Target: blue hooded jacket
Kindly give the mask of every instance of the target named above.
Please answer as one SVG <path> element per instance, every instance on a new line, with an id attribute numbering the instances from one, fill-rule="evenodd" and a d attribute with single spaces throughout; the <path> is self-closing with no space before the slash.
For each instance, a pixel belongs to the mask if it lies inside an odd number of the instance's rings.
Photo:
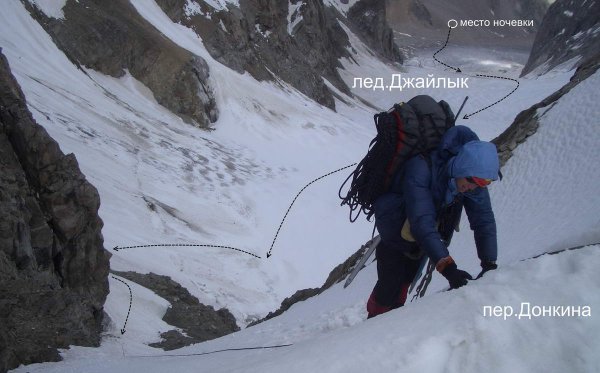
<path id="1" fill-rule="evenodd" d="M 445 133 L 439 146 L 430 156 L 431 164 L 422 156 L 415 156 L 407 161 L 401 171 L 394 178 L 394 182 L 390 191 L 378 198 L 374 205 L 376 224 L 383 243 L 408 251 L 415 248 L 415 244 L 406 241 L 401 232 L 406 220 L 410 223 L 410 231 L 418 244 L 434 263 L 450 254 L 438 231 L 436 221 L 442 209 L 454 202 L 462 202 L 474 234 L 478 255 L 482 261 L 496 261 L 497 254 L 496 224 L 487 188 L 478 188 L 472 191 L 460 194 L 457 189 L 455 179 L 469 176 L 497 180 L 499 173 L 499 163 L 496 147 L 492 143 L 480 141 L 475 133 L 466 126 L 454 126 Z"/>

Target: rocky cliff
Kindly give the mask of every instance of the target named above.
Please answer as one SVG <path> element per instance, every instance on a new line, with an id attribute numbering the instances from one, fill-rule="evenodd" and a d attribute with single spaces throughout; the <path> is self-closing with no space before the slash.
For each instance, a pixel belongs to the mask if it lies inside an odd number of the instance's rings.
<path id="1" fill-rule="evenodd" d="M 344 22 L 378 53 L 394 62 L 401 62 L 401 56 L 393 41 L 393 33 L 386 23 L 385 0 L 360 0 L 349 10 L 347 18 L 328 2 L 311 0 L 239 0 L 239 6 L 226 2 L 213 2 L 198 0 L 156 0 L 160 7 L 173 21 L 188 26 L 196 32 L 213 58 L 240 73 L 247 72 L 259 80 L 284 81 L 321 104 L 330 108 L 335 108 L 333 95 L 327 87 L 325 79 L 344 93 L 351 93 L 337 72 L 340 57 L 348 56 L 349 40 L 339 22 Z M 140 16 L 127 0 L 68 0 L 62 10 L 65 19 L 49 18 L 31 2 L 23 0 L 30 12 L 53 38 L 58 47 L 75 63 L 118 78 L 127 71 L 151 89 L 158 102 L 186 120 L 206 128 L 219 117 L 209 79 L 210 71 L 205 61 L 172 43 Z"/>
<path id="2" fill-rule="evenodd" d="M 521 74 L 525 75 L 539 67 L 539 73 L 544 73 L 561 64 L 573 60 L 574 66 L 581 66 L 600 52 L 600 1 L 594 0 L 558 0 L 549 7 L 537 34 L 527 63 Z"/>
<path id="3" fill-rule="evenodd" d="M 322 1 L 306 1 L 298 0 L 289 1 L 241 0 L 238 8 L 230 4 L 228 8 L 216 8 L 203 1 L 169 0 L 159 0 L 158 3 L 174 22 L 179 22 L 191 28 L 201 37 L 206 48 L 215 59 L 238 72 L 246 71 L 259 80 L 273 80 L 280 78 L 323 105 L 334 108 L 333 97 L 323 81 L 322 76 L 329 80 L 339 88 L 347 91 L 335 69 L 340 66 L 336 59 L 346 54 L 345 48 L 348 43 L 347 36 L 338 24 L 331 10 L 323 5 Z"/>
<path id="4" fill-rule="evenodd" d="M 349 56 L 347 49 L 349 45 L 348 37 L 339 22 L 344 22 L 364 38 L 365 42 L 385 57 L 400 63 L 401 57 L 393 41 L 392 32 L 385 22 L 385 0 L 361 0 L 351 8 L 347 18 L 333 7 L 325 5 L 323 1 L 305 0 L 276 1 L 272 0 L 241 0 L 238 7 L 230 5 L 216 8 L 203 1 L 177 0 L 157 0 L 161 7 L 174 21 L 189 26 L 200 36 L 209 52 L 218 61 L 240 72 L 246 71 L 259 80 L 283 80 L 323 105 L 334 109 L 333 96 L 324 82 L 323 77 L 343 92 L 350 93 L 348 88 L 338 74 L 337 68 L 341 67 L 338 61 L 341 57 Z"/>
<path id="5" fill-rule="evenodd" d="M 65 348 L 70 345 L 99 346 L 103 317 L 103 305 L 108 292 L 109 253 L 104 250 L 101 229 L 103 224 L 97 213 L 100 204 L 98 192 L 84 177 L 73 154 L 63 155 L 58 145 L 32 118 L 20 88 L 12 76 L 6 59 L 0 53 L 0 320 L 0 372 L 27 363 L 61 360 L 56 348 Z"/>
<path id="6" fill-rule="evenodd" d="M 35 6 L 26 1 L 23 2 L 34 17 L 51 36 L 56 44 L 73 63 L 96 70 L 114 77 L 122 77 L 126 70 L 134 77 L 146 85 L 153 93 L 157 101 L 187 122 L 206 128 L 218 118 L 218 114 L 212 88 L 209 82 L 209 68 L 203 59 L 180 47 L 165 37 L 141 16 L 127 0 L 68 0 L 63 8 L 64 19 L 49 18 Z"/>
<path id="7" fill-rule="evenodd" d="M 153 291 L 158 295 L 168 301 L 170 305 L 162 319 L 167 323 L 177 328 L 161 333 L 162 341 L 150 344 L 150 346 L 170 350 L 176 349 L 193 344 L 217 338 L 240 330 L 233 315 L 225 308 L 216 310 L 211 306 L 204 305 L 186 289 L 169 277 L 152 273 L 142 274 L 130 271 L 126 272 L 111 271 L 112 273 L 137 283 Z"/>
<path id="8" fill-rule="evenodd" d="M 362 0 L 353 5 L 349 10 L 348 17 L 355 29 L 359 30 L 358 34 L 362 36 L 372 48 L 388 59 L 394 61 L 399 62 L 403 62 L 403 57 L 394 41 L 394 34 L 387 21 L 387 10 L 386 1 L 376 0 Z"/>

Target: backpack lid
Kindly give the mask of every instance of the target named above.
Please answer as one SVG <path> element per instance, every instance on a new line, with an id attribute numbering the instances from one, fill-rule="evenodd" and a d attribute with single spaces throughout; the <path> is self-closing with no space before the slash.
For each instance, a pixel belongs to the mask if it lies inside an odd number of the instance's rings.
<path id="1" fill-rule="evenodd" d="M 406 103 L 420 116 L 428 115 L 432 115 L 436 117 L 445 118 L 447 116 L 440 104 L 434 100 L 431 96 L 425 95 L 419 95 L 414 97 Z"/>

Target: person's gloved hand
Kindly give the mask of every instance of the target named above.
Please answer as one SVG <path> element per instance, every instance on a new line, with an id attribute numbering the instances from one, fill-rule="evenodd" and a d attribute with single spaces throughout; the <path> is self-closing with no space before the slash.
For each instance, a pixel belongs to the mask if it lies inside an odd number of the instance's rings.
<path id="1" fill-rule="evenodd" d="M 448 281 L 452 289 L 456 289 L 467 284 L 469 280 L 473 280 L 471 275 L 465 271 L 458 269 L 456 263 L 449 263 L 446 267 L 441 273 Z"/>
<path id="2" fill-rule="evenodd" d="M 497 269 L 498 265 L 494 262 L 483 262 L 482 260 L 481 264 L 482 270 L 478 275 L 476 278 L 477 279 L 481 278 L 486 272 Z"/>

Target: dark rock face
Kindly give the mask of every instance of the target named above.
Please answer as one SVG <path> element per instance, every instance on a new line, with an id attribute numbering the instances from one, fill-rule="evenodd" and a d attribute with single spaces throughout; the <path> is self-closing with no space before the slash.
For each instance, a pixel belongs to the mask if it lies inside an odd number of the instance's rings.
<path id="1" fill-rule="evenodd" d="M 100 202 L 97 190 L 85 179 L 73 154 L 64 155 L 55 141 L 32 119 L 19 86 L 12 76 L 6 59 L 0 53 L 0 319 L 0 372 L 22 364 L 61 360 L 56 348 L 65 348 L 70 345 L 99 346 L 103 316 L 103 305 L 108 293 L 108 271 L 110 254 L 104 249 L 101 231 L 103 224 L 97 213 Z"/>
<path id="2" fill-rule="evenodd" d="M 546 65 L 544 72 L 548 71 L 557 66 L 574 58 L 580 57 L 577 66 L 600 52 L 600 1 L 594 0 L 557 0 L 548 10 L 538 32 L 528 61 L 521 74 L 525 75 L 541 65 Z"/>
<path id="3" fill-rule="evenodd" d="M 215 122 L 218 115 L 212 89 L 208 82 L 209 68 L 203 59 L 178 46 L 164 36 L 138 14 L 135 8 L 126 0 L 80 0 L 68 1 L 63 10 L 65 17 L 64 21 L 48 18 L 34 7 L 25 2 L 30 12 L 51 36 L 56 44 L 73 63 L 93 69 L 114 77 L 122 77 L 127 69 L 131 75 L 146 85 L 153 93 L 157 101 L 189 123 L 194 123 L 201 127 L 208 128 L 211 122 Z"/>
<path id="4" fill-rule="evenodd" d="M 213 58 L 240 73 L 246 71 L 259 80 L 272 80 L 281 79 L 321 104 L 334 109 L 333 97 L 322 78 L 326 78 L 339 89 L 347 93 L 350 92 L 335 69 L 339 66 L 338 59 L 349 54 L 345 49 L 348 44 L 347 36 L 337 22 L 338 13 L 332 9 L 325 7 L 322 1 L 302 0 L 283 1 L 265 0 L 241 0 L 239 8 L 231 6 L 227 9 L 218 10 L 201 1 L 169 0 L 158 0 L 157 2 L 171 19 L 192 28 L 202 39 L 205 46 Z M 186 5 L 193 3 L 199 11 L 190 12 Z M 293 13 L 288 15 L 290 8 Z"/>
<path id="5" fill-rule="evenodd" d="M 401 63 L 403 61 L 403 57 L 394 41 L 394 35 L 392 29 L 387 25 L 386 0 L 361 0 L 353 5 L 349 10 L 348 17 L 359 30 L 362 35 L 367 39 L 369 45 L 385 57 L 393 61 Z"/>
<path id="6" fill-rule="evenodd" d="M 163 276 L 152 273 L 148 274 L 141 274 L 134 272 L 112 272 L 115 274 L 137 283 L 153 291 L 158 295 L 170 302 L 171 306 L 162 319 L 169 324 L 184 330 L 185 336 L 175 329 L 161 334 L 163 341 L 151 344 L 151 346 L 171 350 L 183 347 L 192 344 L 214 339 L 240 330 L 236 323 L 234 316 L 225 308 L 217 310 L 210 306 L 203 305 L 184 288 L 167 276 Z"/>
<path id="7" fill-rule="evenodd" d="M 600 66 L 600 52 L 596 56 L 588 58 L 586 62 L 580 65 L 576 72 L 568 83 L 559 90 L 528 109 L 518 114 L 511 126 L 505 130 L 502 134 L 492 141 L 496 144 L 502 165 L 504 165 L 512 155 L 512 151 L 520 144 L 526 141 L 528 137 L 534 135 L 539 126 L 539 120 L 543 113 L 552 107 L 558 100 L 581 82 L 596 72 Z M 545 108 L 547 110 L 539 110 Z"/>

